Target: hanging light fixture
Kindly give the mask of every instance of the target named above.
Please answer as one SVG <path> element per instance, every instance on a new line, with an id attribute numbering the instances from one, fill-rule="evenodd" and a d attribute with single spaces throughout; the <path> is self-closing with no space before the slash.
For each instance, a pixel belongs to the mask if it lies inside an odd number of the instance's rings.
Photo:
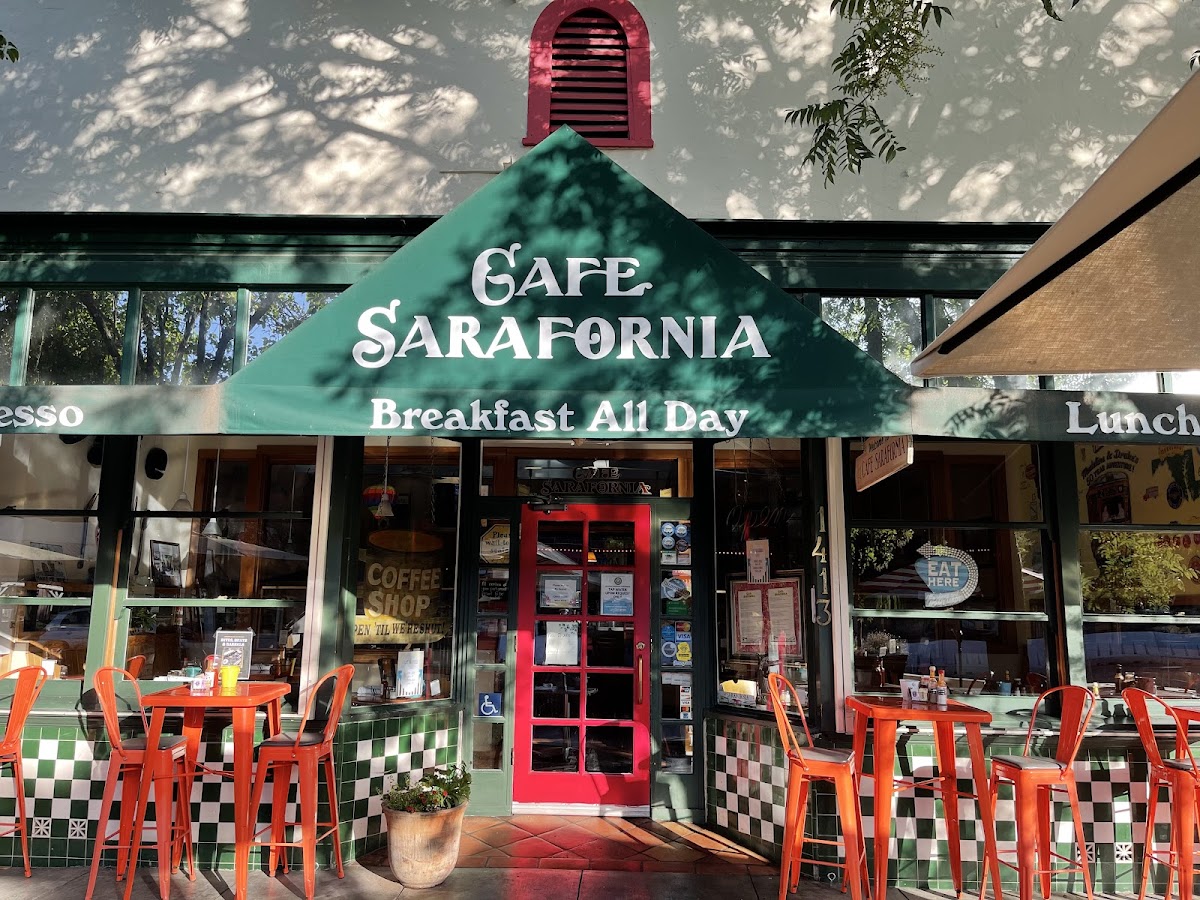
<path id="1" fill-rule="evenodd" d="M 216 512 L 220 459 L 220 448 L 218 445 L 214 471 L 213 484 L 212 511 Z M 220 528 L 215 517 L 210 518 L 201 533 L 204 537 L 219 537 L 221 534 Z"/>
<path id="2" fill-rule="evenodd" d="M 187 495 L 186 486 L 187 488 L 188 466 L 190 458 L 190 434 L 187 438 L 187 446 L 185 452 L 183 478 L 181 484 L 181 490 L 178 498 L 174 503 L 171 509 L 177 512 L 185 512 L 192 511 L 192 505 Z"/>
<path id="3" fill-rule="evenodd" d="M 288 533 L 287 540 L 285 544 L 285 551 L 289 553 L 294 553 L 296 549 L 293 533 L 293 519 L 289 518 L 288 523 Z M 299 466 L 293 465 L 289 511 L 294 513 L 295 507 L 295 493 L 296 471 Z"/>
<path id="4" fill-rule="evenodd" d="M 380 500 L 375 513 L 376 518 L 381 519 L 392 518 L 394 514 L 391 501 L 392 490 L 388 484 L 388 474 L 390 458 L 390 435 L 386 437 L 385 452 L 385 463 Z"/>

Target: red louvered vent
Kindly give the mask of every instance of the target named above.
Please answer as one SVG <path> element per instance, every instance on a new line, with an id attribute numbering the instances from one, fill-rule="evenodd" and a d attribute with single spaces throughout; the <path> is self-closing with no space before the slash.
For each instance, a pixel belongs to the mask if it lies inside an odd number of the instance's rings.
<path id="1" fill-rule="evenodd" d="M 626 138 L 630 137 L 629 116 L 629 47 L 625 31 L 614 18 L 596 9 L 584 9 L 563 20 L 553 37 L 551 55 L 552 60 L 550 94 L 550 130 L 566 124 L 585 137 L 601 139 Z"/>

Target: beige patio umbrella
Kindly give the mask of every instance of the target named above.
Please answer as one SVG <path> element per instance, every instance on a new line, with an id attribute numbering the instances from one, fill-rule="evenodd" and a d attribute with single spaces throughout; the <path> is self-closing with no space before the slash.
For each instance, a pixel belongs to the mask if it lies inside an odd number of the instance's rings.
<path id="1" fill-rule="evenodd" d="M 972 307 L 913 361 L 912 372 L 919 377 L 1200 370 L 1200 339 L 1196 337 L 1200 291 L 1200 72 L 1182 88 L 1077 202 Z"/>

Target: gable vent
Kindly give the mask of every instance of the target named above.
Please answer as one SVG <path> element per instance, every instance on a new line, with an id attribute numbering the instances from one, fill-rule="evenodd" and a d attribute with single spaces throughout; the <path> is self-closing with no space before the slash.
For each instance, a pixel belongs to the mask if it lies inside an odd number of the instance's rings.
<path id="1" fill-rule="evenodd" d="M 615 19 L 598 10 L 585 8 L 563 20 L 553 37 L 550 102 L 550 130 L 567 124 L 586 138 L 629 138 L 629 47 L 625 32 Z"/>

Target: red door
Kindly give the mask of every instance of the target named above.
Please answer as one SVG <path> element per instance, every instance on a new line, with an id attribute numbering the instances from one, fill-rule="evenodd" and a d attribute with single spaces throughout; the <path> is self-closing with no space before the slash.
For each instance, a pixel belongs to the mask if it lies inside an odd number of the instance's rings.
<path id="1" fill-rule="evenodd" d="M 526 508 L 522 514 L 516 684 L 513 800 L 518 803 L 583 804 L 605 807 L 644 807 L 649 805 L 649 714 L 650 510 L 648 506 L 572 504 L 566 510 L 546 513 Z"/>

